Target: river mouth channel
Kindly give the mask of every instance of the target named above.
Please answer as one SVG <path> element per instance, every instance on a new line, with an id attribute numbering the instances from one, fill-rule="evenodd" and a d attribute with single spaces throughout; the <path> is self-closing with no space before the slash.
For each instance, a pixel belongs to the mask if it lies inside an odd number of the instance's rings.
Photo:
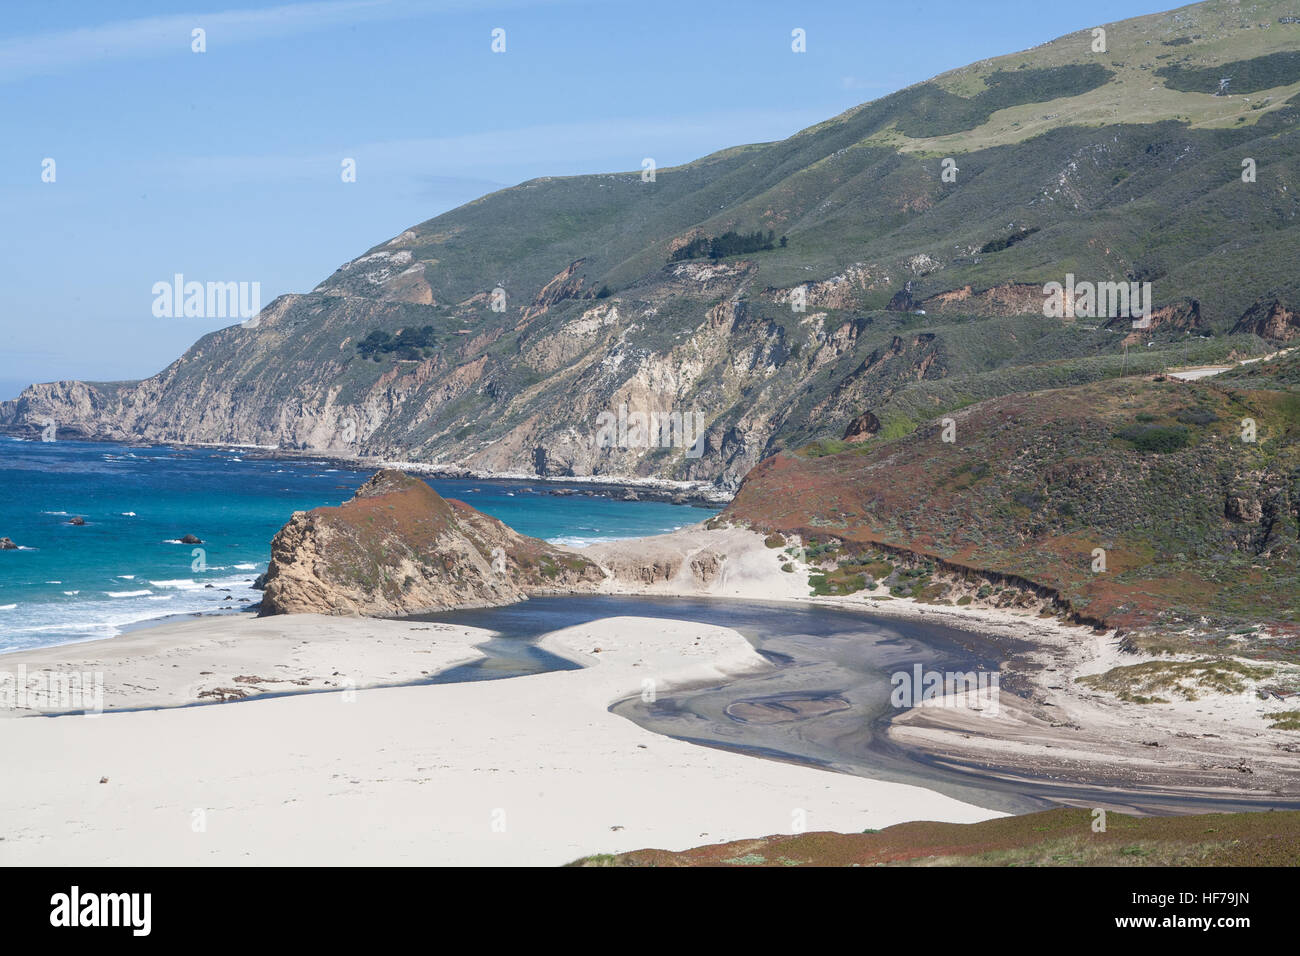
<path id="1" fill-rule="evenodd" d="M 1012 648 L 1004 637 L 995 640 L 935 622 L 875 616 L 869 610 L 720 598 L 621 596 L 546 596 L 503 607 L 446 612 L 413 618 L 484 628 L 497 634 L 482 647 L 488 657 L 438 674 L 435 683 L 504 678 L 577 666 L 534 645 L 546 633 L 603 618 L 637 617 L 695 621 L 735 629 L 776 667 L 766 672 L 672 691 L 647 703 L 638 694 L 614 703 L 609 710 L 654 732 L 705 746 L 924 787 L 990 810 L 1023 813 L 1065 804 L 1155 814 L 1300 808 L 1300 800 L 1263 801 L 1154 789 L 1093 787 L 1067 781 L 1015 778 L 995 767 L 964 765 L 893 743 L 885 734 L 890 719 L 902 712 L 890 704 L 890 675 L 900 671 L 996 671 Z"/>

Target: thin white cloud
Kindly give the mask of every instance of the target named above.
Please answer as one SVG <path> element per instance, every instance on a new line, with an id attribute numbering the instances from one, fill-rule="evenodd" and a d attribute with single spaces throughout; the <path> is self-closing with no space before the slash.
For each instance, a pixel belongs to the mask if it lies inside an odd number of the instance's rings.
<path id="1" fill-rule="evenodd" d="M 359 22 L 404 18 L 482 8 L 486 4 L 465 0 L 439 0 L 417 3 L 406 0 L 327 0 L 266 8 L 187 13 L 125 20 L 70 30 L 0 40 L 0 82 L 57 73 L 117 59 L 133 59 L 169 55 L 192 55 L 191 38 L 194 28 L 204 29 L 209 52 L 233 44 L 326 29 Z M 526 1 L 496 0 L 486 5 L 495 8 L 528 5 Z"/>

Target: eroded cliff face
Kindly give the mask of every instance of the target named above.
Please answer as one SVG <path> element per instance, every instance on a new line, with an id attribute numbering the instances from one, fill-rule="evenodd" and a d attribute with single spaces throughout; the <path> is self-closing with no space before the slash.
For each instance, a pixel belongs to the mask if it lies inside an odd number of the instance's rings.
<path id="1" fill-rule="evenodd" d="M 809 414 L 859 414 L 854 404 L 926 375 L 934 356 L 885 344 L 896 340 L 868 320 L 840 318 L 824 311 L 784 316 L 785 304 L 752 303 L 745 298 L 749 264 L 684 263 L 666 267 L 651 282 L 619 296 L 596 299 L 586 286 L 578 260 L 546 283 L 535 298 L 494 314 L 489 296 L 447 309 L 347 294 L 358 278 L 305 295 L 282 296 L 265 308 L 256 324 L 209 333 L 164 372 L 137 383 L 58 382 L 29 387 L 16 401 L 0 403 L 0 429 L 34 437 L 53 421 L 59 437 L 127 441 L 248 444 L 339 455 L 423 462 L 486 472 L 556 476 L 654 477 L 710 483 L 729 491 L 772 449 L 772 440 L 791 420 L 803 428 Z M 419 322 L 438 326 L 443 344 L 429 354 L 371 362 L 357 352 L 363 329 Z M 826 374 L 829 388 L 846 376 L 861 380 L 842 398 L 796 410 L 789 401 L 808 375 Z M 601 439 L 601 416 L 655 416 L 652 425 Z M 398 280 L 375 261 L 357 260 L 381 286 Z M 659 310 L 673 310 L 680 332 L 665 336 Z M 698 296 L 726 295 L 712 306 Z M 839 369 L 861 350 L 863 358 Z"/>
<path id="2" fill-rule="evenodd" d="M 427 483 L 398 471 L 384 470 L 372 477 L 342 506 L 295 513 L 272 540 L 271 559 L 265 577 L 261 615 L 305 613 L 395 616 L 439 609 L 504 605 L 526 599 L 529 594 L 545 591 L 592 590 L 605 576 L 594 563 L 571 551 L 517 533 L 504 524 L 460 502 L 442 499 Z"/>
<path id="3" fill-rule="evenodd" d="M 1289 342 L 1300 337 L 1300 315 L 1288 308 L 1286 304 L 1277 299 L 1261 299 L 1256 302 L 1242 316 L 1232 330 L 1234 334 L 1245 333 L 1252 333 L 1266 339 L 1279 342 Z"/>

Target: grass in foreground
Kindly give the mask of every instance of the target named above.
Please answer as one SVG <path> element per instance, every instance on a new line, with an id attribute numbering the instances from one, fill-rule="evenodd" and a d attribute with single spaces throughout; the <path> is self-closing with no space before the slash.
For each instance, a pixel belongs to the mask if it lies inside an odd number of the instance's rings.
<path id="1" fill-rule="evenodd" d="M 570 866 L 1180 866 L 1291 866 L 1300 865 L 1300 810 L 1156 817 L 1134 817 L 1108 812 L 1105 832 L 1093 832 L 1093 810 L 1064 808 L 970 824 L 920 822 L 900 824 L 883 830 L 849 834 L 824 832 L 770 836 L 675 851 L 644 849 L 616 855 L 605 854 L 578 859 Z"/>

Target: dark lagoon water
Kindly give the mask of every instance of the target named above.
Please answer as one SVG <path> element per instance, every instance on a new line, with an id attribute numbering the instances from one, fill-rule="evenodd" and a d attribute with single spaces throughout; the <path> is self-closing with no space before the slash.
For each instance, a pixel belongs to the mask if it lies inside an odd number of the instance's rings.
<path id="1" fill-rule="evenodd" d="M 863 610 L 731 599 L 624 596 L 541 597 L 507 607 L 449 612 L 418 617 L 488 629 L 499 635 L 484 647 L 490 658 L 444 672 L 435 681 L 491 679 L 575 666 L 531 645 L 544 633 L 601 619 L 628 616 L 697 621 L 736 629 L 776 666 L 770 671 L 668 693 L 647 704 L 638 694 L 613 704 L 611 711 L 657 733 L 703 745 L 869 777 L 919 785 L 985 808 L 1020 813 L 1062 804 L 1146 813 L 1201 812 L 1278 808 L 1300 809 L 1300 801 L 1170 792 L 1158 789 L 1110 789 L 1050 780 L 1012 780 L 999 768 L 942 761 L 894 743 L 884 736 L 889 720 L 901 712 L 890 704 L 891 674 L 915 668 L 942 671 L 996 671 L 1009 646 L 935 622 L 884 618 Z"/>
<path id="2" fill-rule="evenodd" d="M 261 599 L 248 585 L 267 566 L 270 539 L 294 511 L 338 504 L 350 497 L 373 469 L 358 470 L 323 461 L 258 459 L 240 448 L 202 449 L 62 441 L 46 442 L 0 438 L 0 534 L 20 545 L 20 550 L 0 550 L 0 651 L 114 636 L 130 624 L 173 614 L 199 611 L 232 613 Z M 626 502 L 603 495 L 555 496 L 546 484 L 430 480 L 440 494 L 462 499 L 528 535 L 573 545 L 666 532 L 706 519 L 716 510 L 657 502 Z M 186 533 L 202 538 L 201 552 L 179 542 Z M 69 524 L 72 516 L 84 517 L 84 527 Z"/>

